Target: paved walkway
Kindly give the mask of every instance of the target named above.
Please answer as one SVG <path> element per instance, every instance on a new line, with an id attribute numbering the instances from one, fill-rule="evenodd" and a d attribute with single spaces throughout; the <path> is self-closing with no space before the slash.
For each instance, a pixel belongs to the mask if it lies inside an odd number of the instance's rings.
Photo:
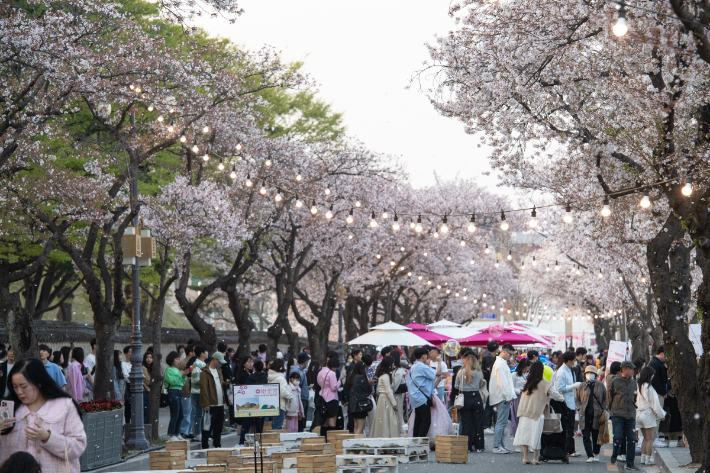
<path id="1" fill-rule="evenodd" d="M 667 448 L 658 448 L 654 449 L 656 453 L 655 455 L 655 459 L 661 469 L 661 473 L 687 473 L 696 471 L 697 467 L 686 466 L 691 464 L 692 461 L 688 447 L 683 448 L 673 447 Z M 671 444 L 675 444 L 675 442 L 671 442 Z"/>

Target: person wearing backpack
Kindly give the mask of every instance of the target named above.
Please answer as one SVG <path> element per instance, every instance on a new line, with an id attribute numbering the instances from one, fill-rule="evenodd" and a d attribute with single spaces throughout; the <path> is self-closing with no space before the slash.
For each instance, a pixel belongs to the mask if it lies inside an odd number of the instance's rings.
<path id="1" fill-rule="evenodd" d="M 583 443 L 588 458 L 586 463 L 600 462 L 599 457 L 601 446 L 598 441 L 598 437 L 600 428 L 600 423 L 605 422 L 607 418 L 606 411 L 607 402 L 606 395 L 606 389 L 603 383 L 597 379 L 597 368 L 593 365 L 587 365 L 584 372 L 586 381 L 575 390 L 575 401 L 576 407 L 579 413 L 579 425 L 582 429 Z"/>

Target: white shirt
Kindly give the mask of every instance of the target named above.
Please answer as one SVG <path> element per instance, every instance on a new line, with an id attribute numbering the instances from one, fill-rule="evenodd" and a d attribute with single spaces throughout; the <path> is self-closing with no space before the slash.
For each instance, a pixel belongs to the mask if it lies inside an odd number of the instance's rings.
<path id="1" fill-rule="evenodd" d="M 96 360 L 95 355 L 91 354 L 90 354 L 86 356 L 84 360 L 84 364 L 90 373 L 92 372 L 96 364 Z"/>
<path id="2" fill-rule="evenodd" d="M 666 413 L 661 406 L 658 397 L 658 395 L 650 383 L 646 383 L 639 388 L 637 392 L 637 411 L 641 411 L 649 409 L 653 411 L 657 419 L 663 419 L 666 415 Z"/>
<path id="3" fill-rule="evenodd" d="M 492 368 L 491 375 L 491 380 L 489 390 L 489 401 L 491 406 L 499 403 L 503 401 L 511 401 L 517 398 L 514 388 L 513 378 L 507 363 L 502 357 L 498 356 Z"/>
<path id="4" fill-rule="evenodd" d="M 223 394 L 222 385 L 220 380 L 219 373 L 217 369 L 209 368 L 209 370 L 215 381 L 216 390 L 217 398 L 217 402 L 216 406 L 223 406 Z"/>
<path id="5" fill-rule="evenodd" d="M 446 362 L 442 360 L 441 375 L 440 375 L 442 379 L 439 382 L 435 387 L 436 388 L 443 385 L 442 384 L 442 383 L 444 379 L 447 375 L 448 374 L 447 370 L 448 370 Z M 439 362 L 431 361 L 429 365 L 435 372 L 438 368 L 438 366 Z"/>
<path id="6" fill-rule="evenodd" d="M 124 362 L 126 361 L 122 362 L 121 363 L 122 372 L 124 376 L 124 380 L 129 383 L 129 376 L 131 371 L 132 365 L 130 362 Z"/>

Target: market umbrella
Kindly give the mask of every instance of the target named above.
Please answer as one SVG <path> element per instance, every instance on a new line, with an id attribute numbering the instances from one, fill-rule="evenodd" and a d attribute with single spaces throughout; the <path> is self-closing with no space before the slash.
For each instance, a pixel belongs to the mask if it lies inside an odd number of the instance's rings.
<path id="1" fill-rule="evenodd" d="M 427 325 L 427 327 L 435 329 L 437 328 L 444 327 L 459 327 L 462 325 L 457 323 L 443 319 L 443 320 L 430 324 Z"/>
<path id="2" fill-rule="evenodd" d="M 485 346 L 490 341 L 495 341 L 500 344 L 509 343 L 515 345 L 525 345 L 538 342 L 537 339 L 527 334 L 510 330 L 508 331 L 504 330 L 499 334 L 492 334 L 487 330 L 458 341 L 461 345 L 478 346 Z"/>
<path id="3" fill-rule="evenodd" d="M 381 346 L 385 345 L 408 346 L 420 346 L 429 345 L 428 341 L 413 333 L 407 327 L 391 322 L 390 322 L 373 327 L 369 332 L 348 342 L 349 345 L 370 345 Z"/>
<path id="4" fill-rule="evenodd" d="M 525 330 L 534 334 L 541 337 L 545 338 L 556 337 L 556 334 L 548 330 L 535 326 L 529 326 L 517 323 L 507 325 L 516 329 Z"/>
<path id="5" fill-rule="evenodd" d="M 451 339 L 451 338 L 445 335 L 433 331 L 427 327 L 416 323 L 412 323 L 405 326 L 411 330 L 411 332 L 417 335 L 426 340 L 431 344 L 435 345 L 439 345 Z"/>

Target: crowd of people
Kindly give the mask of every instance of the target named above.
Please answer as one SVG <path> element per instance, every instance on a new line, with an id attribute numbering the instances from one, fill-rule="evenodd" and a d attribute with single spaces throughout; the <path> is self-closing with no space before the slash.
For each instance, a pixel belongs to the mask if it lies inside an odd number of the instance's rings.
<path id="1" fill-rule="evenodd" d="M 588 463 L 598 462 L 601 445 L 611 440 L 607 427 L 610 419 L 613 438 L 612 463 L 625 462 L 626 469 L 635 470 L 636 444 L 640 441 L 641 464 L 653 465 L 653 448 L 669 446 L 671 435 L 678 435 L 677 445 L 682 446 L 682 423 L 666 366 L 663 345 L 650 360 L 607 362 L 604 351 L 596 359 L 583 348 L 555 352 L 546 357 L 533 350 L 521 354 L 511 345 L 491 342 L 482 351 L 465 347 L 447 364 L 436 347 L 419 347 L 408 356 L 398 347 L 384 347 L 378 352 L 352 349 L 343 367 L 336 351 L 327 352 L 324 365 L 311 357 L 308 349 L 295 355 L 278 351 L 273 359 L 266 359 L 266 345 L 239 360 L 224 342 L 212 353 L 200 342 L 191 341 L 166 355 L 162 367 L 163 381 L 160 388 L 170 412 L 168 435 L 170 440 L 195 439 L 205 448 L 219 448 L 225 424 L 236 429 L 242 446 L 249 431 L 261 432 L 264 420 L 270 420 L 273 428 L 298 432 L 319 427 L 321 434 L 343 429 L 373 437 L 429 437 L 433 447 L 437 435 L 453 435 L 455 422 L 459 425 L 459 435 L 467 436 L 469 452 L 486 452 L 485 433 L 493 434 L 492 452 L 499 454 L 522 452 L 524 464 L 538 464 L 544 454 L 548 422 L 556 423 L 565 456 L 574 458 L 582 455 L 575 450 L 575 435 L 581 435 Z M 79 471 L 78 460 L 87 445 L 78 403 L 91 399 L 96 365 L 96 341 L 91 340 L 91 354 L 85 355 L 81 347 L 62 347 L 58 352 L 43 344 L 39 346 L 40 359 L 16 360 L 12 348 L 0 346 L 0 385 L 6 399 L 14 401 L 14 416 L 0 419 L 0 461 L 22 462 L 24 457 L 10 457 L 13 452 L 29 452 L 42 466 L 42 471 Z M 234 418 L 232 386 L 267 383 L 280 385 L 279 415 L 268 419 Z M 114 351 L 114 397 L 126 406 L 126 420 L 130 419 L 129 383 L 131 347 Z M 149 422 L 148 402 L 154 358 L 150 347 L 143 356 L 145 422 Z M 512 439 L 513 451 L 505 445 L 509 434 Z"/>

